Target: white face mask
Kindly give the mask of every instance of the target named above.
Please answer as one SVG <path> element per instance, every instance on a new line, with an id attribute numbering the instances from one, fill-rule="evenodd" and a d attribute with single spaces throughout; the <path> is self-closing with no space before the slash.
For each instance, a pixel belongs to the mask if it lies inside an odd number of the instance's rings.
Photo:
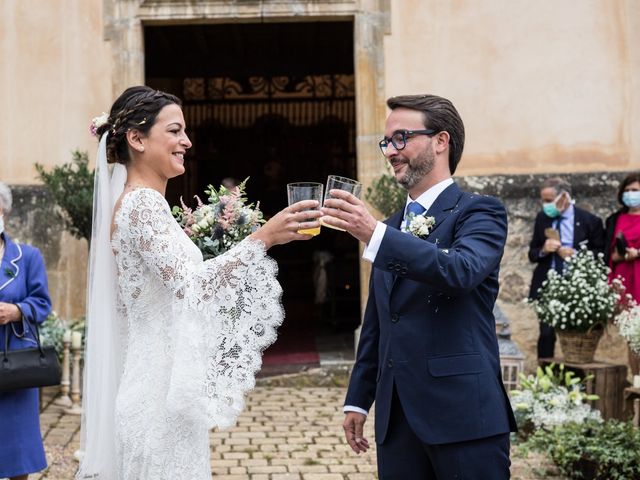
<path id="1" fill-rule="evenodd" d="M 4 231 L 4 220 L 3 216 L 0 216 L 0 233 L 1 235 Z"/>

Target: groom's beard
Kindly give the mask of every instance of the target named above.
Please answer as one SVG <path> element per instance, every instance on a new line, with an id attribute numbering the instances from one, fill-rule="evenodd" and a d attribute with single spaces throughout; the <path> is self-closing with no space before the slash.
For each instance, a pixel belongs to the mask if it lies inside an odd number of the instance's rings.
<path id="1" fill-rule="evenodd" d="M 400 185 L 407 190 L 409 190 L 415 186 L 434 169 L 435 161 L 435 153 L 429 148 L 412 160 L 408 158 L 406 171 L 402 177 L 397 180 Z"/>

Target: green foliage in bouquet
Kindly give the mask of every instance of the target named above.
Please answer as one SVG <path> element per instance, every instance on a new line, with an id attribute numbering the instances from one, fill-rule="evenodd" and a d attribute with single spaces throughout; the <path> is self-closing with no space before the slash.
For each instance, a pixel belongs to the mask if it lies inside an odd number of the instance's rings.
<path id="1" fill-rule="evenodd" d="M 552 364 L 544 368 L 538 367 L 536 374 L 527 376 L 520 374 L 520 388 L 510 392 L 511 402 L 522 437 L 526 437 L 537 428 L 549 428 L 571 422 L 580 423 L 586 420 L 601 421 L 600 412 L 591 408 L 586 402 L 599 399 L 598 395 L 589 395 L 584 392 L 586 381 L 593 379 L 593 374 L 583 379 L 576 377 L 574 372 L 565 369 L 563 364 L 558 365 Z"/>
<path id="2" fill-rule="evenodd" d="M 640 429 L 634 428 L 630 422 L 621 422 L 617 420 L 609 420 L 603 423 L 591 421 L 564 424 L 551 430 L 537 430 L 527 442 L 527 447 L 547 454 L 554 462 L 563 474 L 572 479 L 597 480 L 640 480 Z"/>
<path id="3" fill-rule="evenodd" d="M 398 183 L 393 175 L 388 173 L 379 177 L 372 182 L 371 186 L 367 188 L 365 196 L 366 201 L 368 202 L 386 217 L 390 216 L 397 211 L 404 208 L 406 202 L 407 192 Z"/>
<path id="4" fill-rule="evenodd" d="M 205 192 L 208 196 L 208 203 L 204 203 L 196 196 L 198 204 L 194 211 L 181 201 L 181 207 L 173 206 L 172 213 L 185 232 L 201 251 L 205 260 L 223 254 L 235 245 L 239 243 L 256 230 L 265 221 L 258 205 L 247 204 L 246 191 L 247 178 L 238 186 L 232 189 L 228 189 L 223 186 L 216 190 L 211 184 Z"/>
<path id="5" fill-rule="evenodd" d="M 539 298 L 532 301 L 534 308 L 539 320 L 550 325 L 556 329 L 577 332 L 587 332 L 596 327 L 604 327 L 608 322 L 613 320 L 624 291 L 624 287 L 619 279 L 614 279 L 612 283 L 608 282 L 609 268 L 604 264 L 601 253 L 596 257 L 592 252 L 583 247 L 566 261 L 566 271 L 561 275 L 552 269 L 548 272 L 547 277 L 539 291 Z"/>
<path id="6" fill-rule="evenodd" d="M 55 166 L 50 172 L 46 172 L 41 164 L 36 163 L 35 167 L 38 173 L 38 178 L 44 183 L 57 207 L 56 213 L 70 233 L 79 239 L 84 238 L 89 242 L 91 237 L 91 229 L 93 201 L 94 172 L 88 168 L 88 153 L 75 150 L 72 154 L 72 161 L 59 166 Z"/>

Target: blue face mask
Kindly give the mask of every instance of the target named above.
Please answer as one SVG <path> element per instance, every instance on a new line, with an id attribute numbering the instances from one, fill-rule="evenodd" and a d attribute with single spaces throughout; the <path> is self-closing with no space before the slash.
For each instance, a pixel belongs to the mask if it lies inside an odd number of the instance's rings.
<path id="1" fill-rule="evenodd" d="M 627 191 L 623 192 L 622 199 L 623 204 L 628 207 L 632 208 L 640 206 L 640 191 Z"/>
<path id="2" fill-rule="evenodd" d="M 543 211 L 547 216 L 551 218 L 555 218 L 559 216 L 560 212 L 557 207 L 555 203 L 556 202 L 550 202 L 546 203 L 543 203 L 542 207 Z"/>

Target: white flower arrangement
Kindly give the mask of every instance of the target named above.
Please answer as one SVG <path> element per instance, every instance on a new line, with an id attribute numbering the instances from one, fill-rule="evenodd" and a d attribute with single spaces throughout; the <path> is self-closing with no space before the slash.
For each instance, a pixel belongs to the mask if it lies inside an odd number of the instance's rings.
<path id="1" fill-rule="evenodd" d="M 596 256 L 584 246 L 571 257 L 566 259 L 567 267 L 565 272 L 561 275 L 552 269 L 548 271 L 547 277 L 539 291 L 539 297 L 531 302 L 540 321 L 548 324 L 558 330 L 577 332 L 586 332 L 597 326 L 604 326 L 613 319 L 625 288 L 620 279 L 614 279 L 610 284 L 608 280 L 609 269 L 604 263 L 602 254 Z"/>
<path id="2" fill-rule="evenodd" d="M 549 365 L 544 370 L 539 366 L 536 375 L 525 376 L 521 374 L 521 389 L 511 391 L 511 402 L 519 427 L 526 429 L 532 425 L 536 428 L 549 428 L 572 422 L 581 423 L 590 420 L 602 422 L 601 413 L 585 402 L 598 399 L 596 395 L 589 395 L 582 391 L 584 380 L 578 379 L 572 371 L 564 371 L 564 365 L 557 366 L 558 374 L 554 370 L 556 365 Z"/>
<path id="3" fill-rule="evenodd" d="M 640 306 L 634 301 L 630 308 L 623 310 L 616 318 L 615 323 L 618 327 L 620 335 L 628 342 L 630 349 L 637 353 L 640 353 Z"/>
<path id="4" fill-rule="evenodd" d="M 90 132 L 93 136 L 97 136 L 97 132 L 98 128 L 99 128 L 107 123 L 109 118 L 109 114 L 105 112 L 103 112 L 98 116 L 93 118 L 90 124 L 89 128 Z"/>
<path id="5" fill-rule="evenodd" d="M 419 238 L 426 238 L 429 234 L 432 228 L 435 224 L 435 218 L 432 216 L 425 217 L 424 215 L 420 215 L 410 214 L 408 218 L 408 222 L 407 231 L 413 235 Z"/>

